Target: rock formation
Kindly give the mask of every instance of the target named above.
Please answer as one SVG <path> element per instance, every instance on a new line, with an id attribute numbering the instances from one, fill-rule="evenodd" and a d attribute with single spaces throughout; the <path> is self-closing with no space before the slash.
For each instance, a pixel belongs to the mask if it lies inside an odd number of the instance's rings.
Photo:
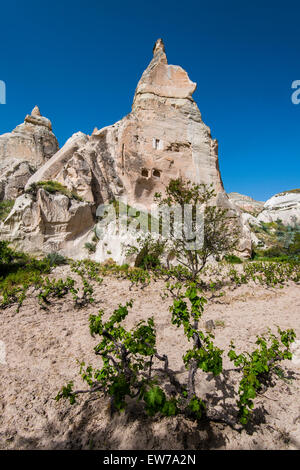
<path id="1" fill-rule="evenodd" d="M 21 194 L 27 181 L 35 171 L 57 152 L 58 148 L 58 143 L 55 136 L 52 131 L 52 126 L 50 120 L 41 116 L 39 109 L 36 105 L 31 114 L 26 116 L 24 123 L 18 126 L 10 133 L 4 134 L 0 136 L 0 200 L 7 199 L 14 199 Z"/>
<path id="2" fill-rule="evenodd" d="M 196 183 L 212 184 L 217 194 L 217 203 L 231 211 L 240 222 L 240 210 L 230 202 L 224 191 L 218 164 L 218 143 L 211 135 L 210 130 L 202 121 L 201 114 L 192 96 L 196 86 L 181 67 L 168 64 L 163 42 L 160 38 L 153 48 L 153 58 L 138 83 L 134 97 L 131 113 L 115 124 L 99 130 L 95 129 L 90 137 L 80 132 L 74 134 L 59 151 L 48 160 L 27 182 L 26 189 L 41 181 L 54 180 L 62 184 L 82 197 L 85 202 L 76 202 L 81 211 L 83 219 L 79 221 L 76 234 L 71 231 L 68 216 L 64 211 L 60 212 L 60 204 L 65 204 L 62 199 L 57 200 L 55 194 L 48 203 L 46 194 L 38 194 L 35 202 L 29 202 L 30 195 L 23 196 L 22 204 L 30 207 L 32 222 L 27 221 L 27 226 L 33 223 L 35 227 L 35 237 L 39 237 L 40 246 L 44 251 L 52 249 L 61 250 L 68 254 L 75 252 L 68 240 L 76 242 L 76 256 L 86 256 L 86 252 L 80 248 L 84 242 L 89 240 L 93 223 L 91 217 L 98 205 L 116 198 L 125 199 L 130 206 L 149 209 L 152 204 L 155 192 L 163 192 L 170 179 L 181 177 Z M 24 249 L 30 233 L 23 237 L 24 213 L 19 200 L 5 223 L 7 236 L 19 242 Z M 248 227 L 243 225 L 240 250 L 250 254 L 251 244 Z M 101 261 L 104 258 L 101 239 L 97 246 L 96 259 L 98 252 Z M 45 212 L 44 205 L 54 206 L 56 203 L 56 208 Z M 36 120 L 40 119 L 36 110 L 30 118 Z M 82 241 L 78 244 L 79 233 Z M 124 260 L 116 256 L 119 262 Z"/>
<path id="3" fill-rule="evenodd" d="M 238 207 L 244 212 L 247 212 L 255 216 L 256 216 L 263 210 L 264 206 L 264 202 L 260 201 L 257 201 L 250 197 L 245 195 L 240 194 L 236 192 L 232 192 L 227 194 L 228 197 L 230 201 Z"/>
<path id="4" fill-rule="evenodd" d="M 141 204 L 149 208 L 152 203 L 155 192 L 164 190 L 170 179 L 181 176 L 198 183 L 212 183 L 218 192 L 224 191 L 218 166 L 218 142 L 211 137 L 210 130 L 202 121 L 200 112 L 192 97 L 196 84 L 191 82 L 186 72 L 179 66 L 168 65 L 162 40 L 158 40 L 154 48 L 154 57 L 140 79 L 135 94 L 131 113 L 114 125 L 99 130 L 95 129 L 91 137 L 80 135 L 80 146 L 78 146 L 78 135 L 74 135 L 61 150 L 59 155 L 54 158 L 30 179 L 27 186 L 39 180 L 54 179 L 69 187 L 77 190 L 79 194 L 96 204 L 125 194 L 130 205 Z M 75 147 L 70 142 L 76 142 Z"/>
<path id="5" fill-rule="evenodd" d="M 284 225 L 293 225 L 295 222 L 299 224 L 300 222 L 300 189 L 297 190 L 292 190 L 276 194 L 266 201 L 263 208 L 262 212 L 258 215 L 257 219 L 258 221 L 269 222 L 275 221 L 280 218 Z"/>

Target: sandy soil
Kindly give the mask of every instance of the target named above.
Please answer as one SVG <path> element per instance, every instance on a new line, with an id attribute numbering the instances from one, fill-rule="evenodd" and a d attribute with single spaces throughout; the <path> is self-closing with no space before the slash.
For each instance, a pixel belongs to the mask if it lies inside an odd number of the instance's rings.
<path id="1" fill-rule="evenodd" d="M 89 315 L 102 307 L 109 316 L 118 304 L 134 298 L 134 304 L 126 323 L 131 326 L 141 319 L 154 315 L 157 331 L 157 352 L 168 353 L 171 367 L 178 372 L 177 378 L 182 380 L 185 374 L 181 358 L 187 344 L 181 330 L 171 325 L 169 309 L 170 299 L 163 300 L 161 296 L 164 285 L 162 281 L 153 282 L 142 290 L 138 286 L 129 291 L 130 281 L 106 277 L 101 285 L 95 286 L 96 305 L 75 309 L 71 298 L 53 301 L 48 310 L 42 309 L 33 295 L 28 297 L 17 314 L 16 307 L 11 307 L 0 312 L 0 340 L 2 347 L 0 358 L 0 449 L 300 449 L 300 357 L 282 363 L 285 373 L 285 378 L 276 377 L 273 386 L 256 399 L 253 424 L 241 432 L 223 423 L 204 422 L 198 425 L 181 417 L 167 418 L 148 418 L 138 406 L 131 404 L 125 413 L 110 418 L 108 403 L 104 398 L 87 395 L 80 396 L 77 404 L 72 406 L 66 401 L 57 402 L 53 399 L 62 386 L 73 379 L 75 387 L 86 388 L 78 374 L 79 366 L 76 360 L 84 361 L 88 364 L 97 365 L 97 359 L 92 351 L 98 340 L 90 336 L 88 325 Z M 240 375 L 226 356 L 230 340 L 234 339 L 238 351 L 253 349 L 257 335 L 266 332 L 269 326 L 276 333 L 276 324 L 283 328 L 294 328 L 300 340 L 300 285 L 291 284 L 282 289 L 274 289 L 248 285 L 234 289 L 228 288 L 224 297 L 210 301 L 206 307 L 203 320 L 214 320 L 215 343 L 224 350 L 224 373 L 219 377 L 213 378 L 211 374 L 198 373 L 197 392 L 221 415 L 230 420 L 236 420 L 236 392 Z M 55 278 L 66 276 L 66 268 L 56 268 Z"/>

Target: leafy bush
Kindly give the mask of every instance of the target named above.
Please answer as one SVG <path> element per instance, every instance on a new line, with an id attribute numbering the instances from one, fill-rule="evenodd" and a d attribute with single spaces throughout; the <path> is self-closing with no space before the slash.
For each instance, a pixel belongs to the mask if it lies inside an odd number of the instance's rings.
<path id="1" fill-rule="evenodd" d="M 32 258 L 21 252 L 16 251 L 9 247 L 7 242 L 0 240 L 0 290 L 2 297 L 0 307 L 4 308 L 16 302 L 18 303 L 18 310 L 25 299 L 27 290 L 31 285 L 40 286 L 42 281 L 41 274 L 45 274 L 50 272 L 50 263 L 48 259 L 39 260 Z"/>
<path id="2" fill-rule="evenodd" d="M 150 417 L 158 413 L 164 416 L 172 416 L 180 413 L 193 419 L 199 420 L 208 414 L 207 404 L 196 395 L 195 386 L 196 373 L 200 369 L 215 376 L 219 375 L 223 370 L 222 351 L 212 343 L 213 335 L 204 333 L 197 328 L 207 299 L 199 295 L 195 283 L 189 283 L 183 295 L 179 289 L 170 308 L 172 325 L 183 328 L 185 336 L 192 345 L 183 355 L 182 359 L 188 375 L 185 383 L 179 382 L 174 371 L 169 366 L 168 355 L 158 353 L 156 347 L 156 332 L 153 318 L 140 322 L 130 331 L 126 330 L 122 324 L 128 314 L 128 309 L 132 307 L 132 301 L 118 307 L 107 321 L 103 321 L 104 311 L 100 310 L 98 315 L 91 315 L 89 320 L 91 336 L 100 335 L 101 341 L 94 348 L 95 354 L 102 358 L 102 366 L 99 370 L 81 363 L 80 372 L 82 378 L 90 387 L 86 390 L 73 390 L 73 382 L 70 382 L 59 391 L 55 399 L 69 399 L 71 404 L 75 403 L 78 394 L 101 392 L 110 398 L 110 411 L 125 411 L 129 397 L 143 402 L 145 410 Z M 242 373 L 237 404 L 239 409 L 239 418 L 242 425 L 246 425 L 254 405 L 253 401 L 263 385 L 267 386 L 272 372 L 276 372 L 278 362 L 287 359 L 291 359 L 290 346 L 295 339 L 294 330 L 283 331 L 278 328 L 279 338 L 270 333 L 268 337 L 258 337 L 256 343 L 259 347 L 251 353 L 236 354 L 233 341 L 228 356 Z M 175 292 L 178 286 L 174 285 L 170 288 Z M 163 368 L 157 366 L 158 361 L 163 363 Z M 214 413 L 214 420 L 218 420 Z"/>
<path id="3" fill-rule="evenodd" d="M 156 333 L 153 318 L 138 323 L 132 330 L 128 331 L 121 325 L 128 314 L 128 307 L 132 307 L 132 301 L 118 307 L 107 322 L 103 323 L 103 311 L 90 317 L 90 331 L 92 335 L 99 335 L 103 338 L 95 348 L 95 354 L 102 356 L 103 368 L 95 369 L 82 363 L 80 372 L 84 381 L 88 383 L 91 393 L 101 391 L 111 397 L 111 410 L 123 411 L 127 407 L 126 397 L 137 398 L 143 400 L 146 412 L 151 416 L 157 413 L 167 416 L 183 413 L 198 419 L 202 416 L 205 410 L 205 403 L 195 395 L 195 374 L 198 368 L 216 375 L 222 371 L 222 351 L 215 347 L 211 341 L 212 335 L 206 335 L 197 329 L 198 321 L 201 316 L 205 299 L 197 295 L 197 291 L 195 285 L 190 285 L 184 294 L 176 300 L 171 308 L 172 316 L 172 323 L 178 327 L 182 326 L 189 341 L 192 340 L 193 346 L 183 357 L 184 364 L 189 372 L 187 384 L 181 384 L 175 377 L 175 373 L 169 367 L 169 361 L 167 356 L 158 354 L 156 350 Z M 84 391 L 73 391 L 73 383 L 63 387 L 56 397 L 56 401 L 62 398 L 69 398 L 71 405 L 75 403 L 77 395 Z M 167 392 L 161 386 L 166 379 L 175 389 L 172 396 L 168 396 Z M 164 369 L 155 369 L 153 358 L 164 363 Z M 185 298 L 190 301 L 190 308 L 185 301 Z"/>
<path id="4" fill-rule="evenodd" d="M 230 255 L 226 255 L 224 258 L 228 263 L 235 264 L 240 264 L 244 262 L 237 256 L 232 254 L 228 254 Z"/>
<path id="5" fill-rule="evenodd" d="M 296 333 L 292 330 L 283 331 L 278 327 L 279 339 L 269 332 L 268 337 L 257 337 L 256 343 L 259 347 L 251 353 L 236 354 L 233 342 L 231 342 L 231 349 L 228 354 L 231 361 L 233 361 L 236 367 L 241 367 L 243 375 L 239 387 L 239 398 L 237 402 L 241 424 L 247 424 L 250 417 L 250 413 L 254 406 L 253 400 L 256 398 L 258 392 L 262 389 L 263 385 L 267 385 L 270 381 L 272 373 L 277 370 L 277 363 L 285 359 L 292 360 L 292 355 L 290 351 L 290 345 L 295 341 Z"/>
<path id="6" fill-rule="evenodd" d="M 0 219 L 1 221 L 6 219 L 10 212 L 13 207 L 15 201 L 13 200 L 5 200 L 0 202 Z"/>
<path id="7" fill-rule="evenodd" d="M 50 266 L 55 266 L 67 264 L 67 260 L 64 256 L 59 253 L 55 252 L 54 252 L 47 254 L 47 259 L 49 260 Z"/>
<path id="8" fill-rule="evenodd" d="M 137 246 L 130 246 L 126 251 L 127 256 L 132 254 L 136 254 L 135 267 L 137 267 L 145 270 L 154 269 L 161 265 L 160 259 L 164 251 L 166 241 L 158 239 L 154 239 L 149 233 L 145 237 L 141 237 L 137 239 Z"/>
<path id="9" fill-rule="evenodd" d="M 95 243 L 91 243 L 87 242 L 88 243 L 85 243 L 84 247 L 89 251 L 87 252 L 92 253 L 96 252 L 96 245 Z"/>

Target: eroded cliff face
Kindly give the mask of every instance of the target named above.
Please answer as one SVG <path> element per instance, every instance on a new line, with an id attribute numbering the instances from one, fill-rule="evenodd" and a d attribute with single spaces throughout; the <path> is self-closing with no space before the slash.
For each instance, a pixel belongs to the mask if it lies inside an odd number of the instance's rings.
<path id="1" fill-rule="evenodd" d="M 228 208 L 240 223 L 240 211 L 229 200 L 224 191 L 218 164 L 218 145 L 216 140 L 212 138 L 209 128 L 203 123 L 200 112 L 192 97 L 196 86 L 181 67 L 168 64 L 163 43 L 160 38 L 153 48 L 153 58 L 141 78 L 136 89 L 131 112 L 115 124 L 99 130 L 95 129 L 91 136 L 80 133 L 74 134 L 59 151 L 48 160 L 28 181 L 26 187 L 27 191 L 35 182 L 54 180 L 59 182 L 82 197 L 87 211 L 94 215 L 98 205 L 116 199 L 123 199 L 130 205 L 148 210 L 153 203 L 155 193 L 164 191 L 170 180 L 179 177 L 197 183 L 212 184 L 217 194 L 217 205 Z M 67 238 L 77 239 L 76 235 L 65 232 L 61 223 L 59 230 L 53 228 L 56 250 L 64 250 Z M 12 211 L 6 222 L 16 237 L 22 230 L 22 213 Z M 250 254 L 251 244 L 248 227 L 241 225 L 242 233 L 240 251 Z M 92 228 L 91 218 L 87 217 L 84 221 L 77 221 L 80 227 L 79 233 L 86 233 L 81 242 L 88 240 L 88 233 Z M 46 233 L 41 223 L 37 232 L 41 235 L 40 247 L 51 246 L 51 230 Z M 85 250 L 79 247 L 76 253 L 78 257 L 87 255 Z M 56 200 L 56 211 L 60 212 L 60 202 Z M 18 229 L 14 224 L 18 217 Z M 35 210 L 42 213 L 39 205 Z M 103 247 L 96 252 L 103 253 Z"/>
<path id="2" fill-rule="evenodd" d="M 38 107 L 36 105 L 31 114 L 26 116 L 24 122 L 18 126 L 10 133 L 4 134 L 0 136 L 0 200 L 15 199 L 22 193 L 28 180 L 34 173 L 41 166 L 56 153 L 59 147 L 57 140 L 52 131 L 52 126 L 50 120 L 41 115 Z"/>
<path id="3" fill-rule="evenodd" d="M 196 84 L 191 81 L 185 71 L 179 66 L 168 65 L 162 41 L 158 40 L 154 48 L 153 58 L 140 80 L 136 89 L 131 113 L 115 124 L 93 132 L 90 137 L 80 135 L 81 141 L 70 151 L 70 142 L 53 158 L 29 180 L 27 187 L 34 182 L 47 179 L 56 179 L 70 188 L 74 188 L 89 201 L 97 203 L 126 194 L 129 204 L 134 205 L 139 203 L 149 208 L 152 203 L 155 192 L 162 191 L 172 178 L 182 177 L 198 183 L 212 183 L 217 192 L 224 191 L 218 166 L 218 145 L 216 140 L 212 139 L 209 128 L 202 121 L 200 112 L 192 97 Z M 78 133 L 72 137 L 71 142 L 78 142 Z"/>

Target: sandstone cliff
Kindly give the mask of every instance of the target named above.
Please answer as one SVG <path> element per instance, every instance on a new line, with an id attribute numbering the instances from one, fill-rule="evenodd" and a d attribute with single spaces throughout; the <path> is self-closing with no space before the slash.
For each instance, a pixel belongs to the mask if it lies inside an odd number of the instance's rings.
<path id="1" fill-rule="evenodd" d="M 244 212 L 247 212 L 254 216 L 256 216 L 263 210 L 264 206 L 264 202 L 260 201 L 257 201 L 250 197 L 245 195 L 240 194 L 236 192 L 232 192 L 227 194 L 228 197 L 230 201 L 238 207 Z"/>
<path id="2" fill-rule="evenodd" d="M 296 190 L 292 190 L 276 194 L 266 201 L 263 208 L 262 212 L 257 216 L 258 221 L 269 222 L 275 221 L 278 219 L 282 220 L 283 224 L 288 225 L 295 223 L 300 223 L 300 189 Z"/>
<path id="3" fill-rule="evenodd" d="M 41 181 L 55 180 L 78 194 L 85 202 L 72 201 L 68 204 L 81 206 L 81 219 L 76 209 L 70 225 L 69 215 L 61 209 L 61 204 L 66 204 L 56 195 L 38 194 L 34 202 L 31 195 L 24 196 L 21 202 L 17 200 L 15 207 L 7 219 L 2 230 L 9 239 L 16 241 L 24 250 L 38 241 L 41 251 L 60 250 L 72 256 L 83 257 L 87 254 L 83 247 L 85 241 L 90 241 L 96 208 L 101 203 L 123 198 L 130 205 L 148 210 L 153 203 L 153 197 L 156 192 L 163 192 L 170 179 L 181 177 L 196 183 L 212 184 L 217 194 L 217 204 L 231 210 L 242 229 L 240 251 L 249 254 L 251 249 L 249 226 L 241 224 L 241 214 L 239 209 L 230 202 L 224 191 L 218 164 L 218 145 L 216 140 L 212 138 L 209 128 L 203 123 L 200 112 L 192 96 L 196 86 L 181 67 L 168 64 L 163 43 L 161 39 L 156 42 L 153 51 L 153 58 L 138 83 L 133 102 L 131 113 L 115 124 L 99 130 L 95 129 L 91 136 L 80 133 L 74 134 L 59 151 L 48 160 L 27 182 L 26 190 Z M 107 256 L 103 247 L 104 240 L 99 240 L 95 257 L 101 261 Z M 118 248 L 115 257 L 116 261 L 123 262 Z M 25 218 L 23 205 L 32 207 Z M 51 210 L 44 210 L 44 205 L 51 206 Z M 77 230 L 72 229 L 75 218 Z M 30 232 L 30 223 L 36 228 Z M 109 245 L 106 252 L 111 252 Z"/>
<path id="4" fill-rule="evenodd" d="M 24 122 L 18 126 L 10 133 L 4 134 L 0 136 L 0 200 L 7 199 L 14 199 L 22 193 L 25 185 L 33 173 L 58 151 L 58 143 L 56 138 L 52 131 L 52 126 L 50 120 L 41 116 L 39 109 L 36 105 L 31 114 L 26 116 Z"/>

